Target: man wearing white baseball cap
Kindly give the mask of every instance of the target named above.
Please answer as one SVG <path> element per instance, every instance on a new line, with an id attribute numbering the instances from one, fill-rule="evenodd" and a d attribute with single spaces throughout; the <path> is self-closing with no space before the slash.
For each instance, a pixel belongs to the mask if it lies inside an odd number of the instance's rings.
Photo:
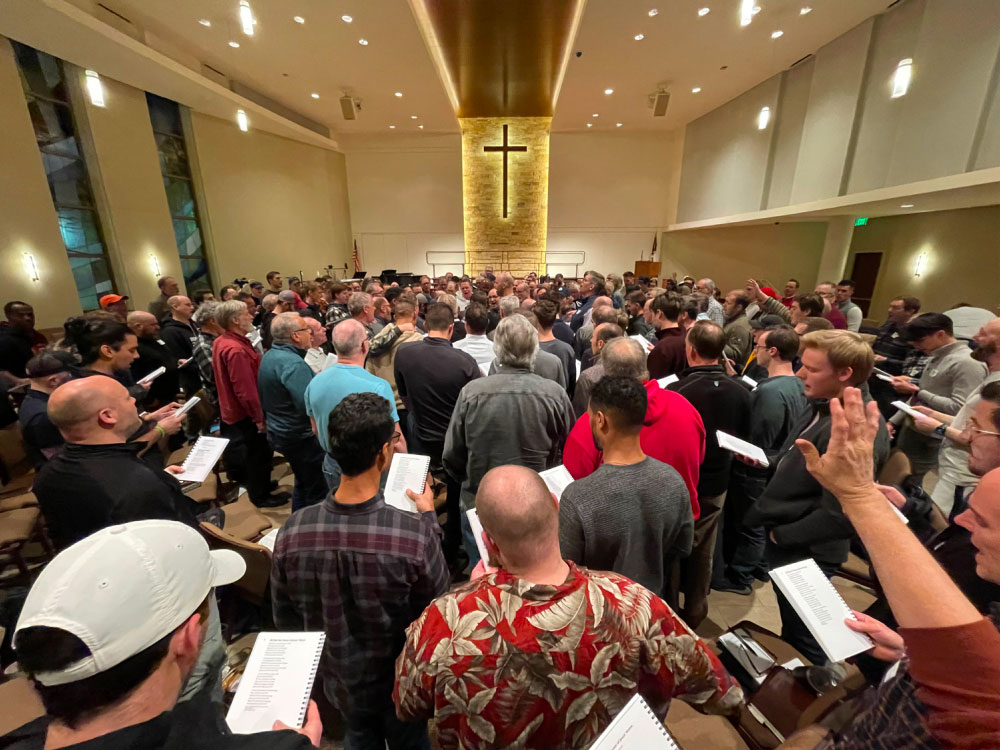
<path id="1" fill-rule="evenodd" d="M 50 719 L 44 744 L 46 750 L 61 748 L 172 748 L 265 748 L 269 750 L 300 750 L 318 744 L 322 728 L 315 705 L 311 705 L 305 727 L 296 734 L 288 731 L 250 735 L 224 735 L 220 722 L 206 716 L 203 701 L 176 704 L 182 687 L 197 661 L 205 634 L 205 622 L 215 587 L 239 580 L 246 568 L 241 556 L 229 550 L 210 551 L 198 532 L 183 523 L 151 519 L 106 528 L 63 550 L 41 573 L 28 594 L 14 634 L 14 645 L 20 667 L 34 683 Z"/>

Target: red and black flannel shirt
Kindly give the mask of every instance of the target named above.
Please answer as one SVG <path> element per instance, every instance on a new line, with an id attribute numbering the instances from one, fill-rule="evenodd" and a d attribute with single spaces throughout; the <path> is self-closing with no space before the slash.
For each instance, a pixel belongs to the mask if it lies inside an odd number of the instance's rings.
<path id="1" fill-rule="evenodd" d="M 274 622 L 279 630 L 326 632 L 326 641 L 319 671 L 327 698 L 345 715 L 358 711 L 391 711 L 395 660 L 405 646 L 406 629 L 435 598 L 447 591 L 450 575 L 441 550 L 440 529 L 433 511 L 417 515 L 386 505 L 382 493 L 360 504 L 341 504 L 332 497 L 292 514 L 279 533 L 275 546 L 271 579 Z"/>

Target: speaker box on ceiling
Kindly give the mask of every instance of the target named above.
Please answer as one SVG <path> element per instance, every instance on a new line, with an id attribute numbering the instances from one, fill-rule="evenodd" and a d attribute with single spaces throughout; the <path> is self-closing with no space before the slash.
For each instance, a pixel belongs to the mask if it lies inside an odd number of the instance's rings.
<path id="1" fill-rule="evenodd" d="M 654 117 L 664 117 L 669 106 L 670 94 L 666 92 L 662 92 L 657 92 L 653 98 L 653 104 L 652 108 Z"/>
<path id="2" fill-rule="evenodd" d="M 354 100 L 352 96 L 346 95 L 339 99 L 342 110 L 342 113 L 345 120 L 353 120 L 357 119 L 357 115 Z"/>

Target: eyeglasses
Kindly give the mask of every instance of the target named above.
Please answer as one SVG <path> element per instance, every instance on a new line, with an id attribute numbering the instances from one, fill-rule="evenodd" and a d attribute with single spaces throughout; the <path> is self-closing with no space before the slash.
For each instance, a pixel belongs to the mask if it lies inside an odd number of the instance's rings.
<path id="1" fill-rule="evenodd" d="M 311 329 L 307 327 L 303 328 L 297 329 L 293 332 L 310 332 L 311 334 Z"/>

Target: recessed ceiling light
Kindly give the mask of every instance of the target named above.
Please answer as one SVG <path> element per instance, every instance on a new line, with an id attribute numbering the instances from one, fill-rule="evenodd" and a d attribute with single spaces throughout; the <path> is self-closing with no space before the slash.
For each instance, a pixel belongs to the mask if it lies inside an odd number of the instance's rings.
<path id="1" fill-rule="evenodd" d="M 698 16 L 702 17 L 710 13 L 710 8 L 708 7 L 702 7 L 698 12 Z"/>
<path id="2" fill-rule="evenodd" d="M 389 128 L 391 129 L 395 129 L 396 126 L 394 125 L 390 125 Z"/>
<path id="3" fill-rule="evenodd" d="M 299 24 L 304 24 L 305 22 L 305 18 L 301 16 L 294 16 L 293 18 L 294 22 L 295 22 Z"/>
<path id="4" fill-rule="evenodd" d="M 423 124 L 419 124 L 421 125 L 418 125 L 418 129 L 424 129 L 424 125 Z"/>
<path id="5" fill-rule="evenodd" d="M 314 92 L 315 93 L 311 93 L 311 97 L 314 99 L 319 99 L 320 97 L 320 95 L 319 94 Z"/>
<path id="6" fill-rule="evenodd" d="M 398 98 L 400 98 L 403 96 L 402 92 L 395 92 L 394 96 Z"/>
<path id="7" fill-rule="evenodd" d="M 349 15 L 344 15 L 342 16 L 342 20 L 346 23 L 352 23 L 353 21 L 353 17 Z"/>
<path id="8" fill-rule="evenodd" d="M 800 8 L 800 15 L 805 15 L 811 12 L 812 8 L 808 6 L 807 6 Z"/>
<path id="9" fill-rule="evenodd" d="M 779 37 L 783 36 L 783 31 L 779 30 L 776 30 L 771 33 L 771 38 L 774 39 L 781 38 Z"/>
<path id="10" fill-rule="evenodd" d="M 596 118 L 600 116 L 599 115 L 598 113 L 594 113 L 593 112 L 592 117 Z"/>
<path id="11" fill-rule="evenodd" d="M 256 22 L 254 17 L 248 0 L 240 0 L 238 12 L 243 33 L 248 36 L 254 36 L 254 26 Z"/>
<path id="12" fill-rule="evenodd" d="M 360 39 L 359 40 L 359 44 L 363 46 L 367 46 L 369 43 L 366 39 L 362 38 Z"/>
<path id="13" fill-rule="evenodd" d="M 651 17 L 655 17 L 659 13 L 658 9 L 654 8 L 653 8 L 648 11 L 648 15 Z"/>
<path id="14" fill-rule="evenodd" d="M 230 47 L 235 48 L 239 48 L 240 46 L 241 45 L 237 42 L 235 41 L 231 41 L 228 43 Z"/>
<path id="15" fill-rule="evenodd" d="M 604 94 L 606 95 L 610 95 L 614 93 L 614 89 L 610 88 L 608 88 L 604 90 Z"/>
<path id="16" fill-rule="evenodd" d="M 906 204 L 901 204 L 901 206 L 899 207 L 906 209 L 915 207 L 914 206 L 914 204 L 908 203 Z"/>
<path id="17" fill-rule="evenodd" d="M 203 18 L 203 19 L 198 20 L 200 24 L 206 27 L 211 27 L 211 21 L 208 19 Z"/>
<path id="18" fill-rule="evenodd" d="M 702 91 L 701 87 L 695 87 L 691 89 L 691 92 L 695 94 L 699 93 Z"/>
<path id="19" fill-rule="evenodd" d="M 593 124 L 588 122 L 586 125 L 589 128 L 593 126 Z"/>
<path id="20" fill-rule="evenodd" d="M 753 13 L 755 5 L 754 0 L 741 0 L 740 9 L 740 26 L 747 26 L 751 23 L 754 12 Z"/>
<path id="21" fill-rule="evenodd" d="M 418 117 L 417 115 L 411 115 L 410 118 L 411 119 L 415 120 L 419 118 Z"/>
<path id="22" fill-rule="evenodd" d="M 634 40 L 639 41 L 643 40 L 644 38 L 644 34 L 640 33 L 634 36 Z"/>
<path id="23" fill-rule="evenodd" d="M 616 122 L 616 127 L 620 127 L 619 128 L 623 126 L 623 123 L 619 122 L 617 124 Z"/>

